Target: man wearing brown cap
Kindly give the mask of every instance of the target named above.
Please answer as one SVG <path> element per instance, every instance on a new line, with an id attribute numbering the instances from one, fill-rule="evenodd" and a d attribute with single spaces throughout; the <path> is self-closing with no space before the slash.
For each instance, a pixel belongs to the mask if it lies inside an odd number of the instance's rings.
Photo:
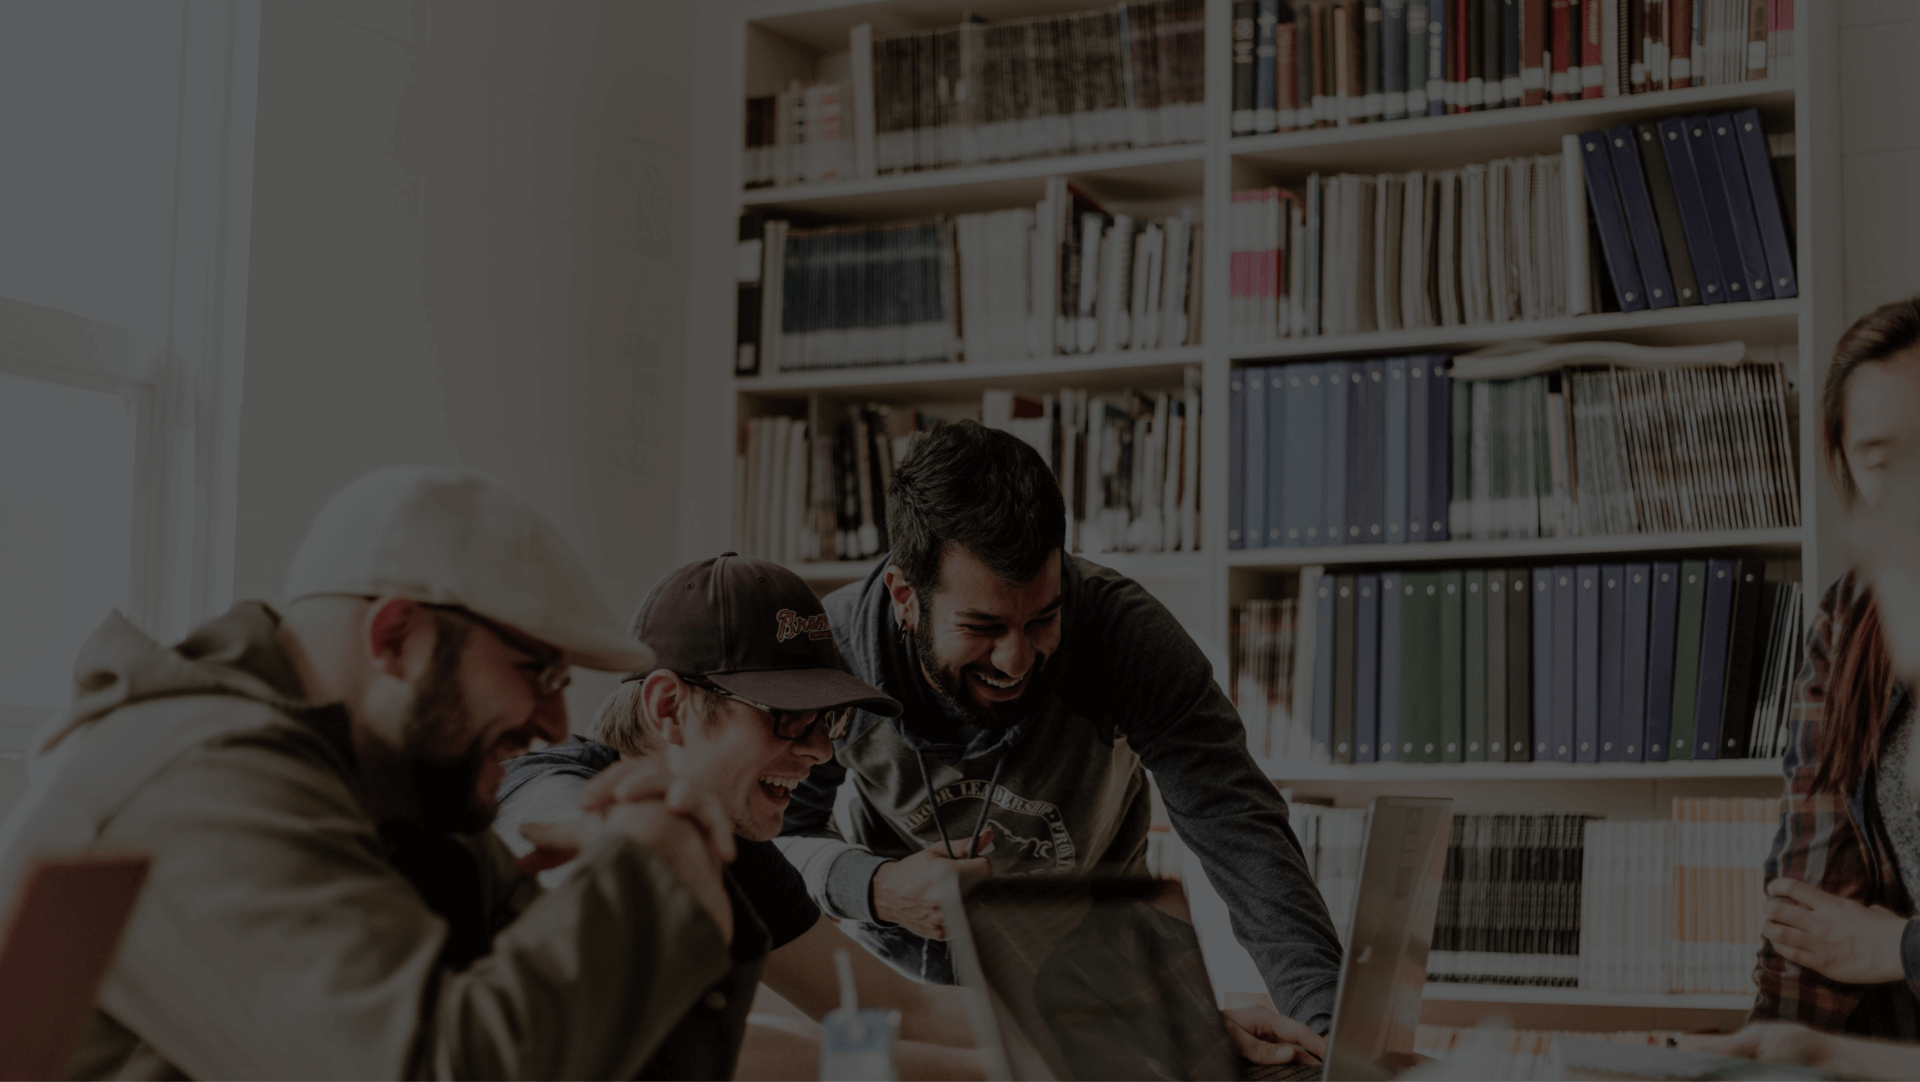
<path id="1" fill-rule="evenodd" d="M 33 785 L 0 826 L 0 903 L 10 898 L 35 854 L 66 849 L 135 850 L 151 855 L 151 871 L 68 1073 L 79 1078 L 722 1077 L 729 1073 L 764 950 L 764 931 L 721 877 L 733 840 L 717 801 L 638 763 L 585 795 L 595 814 L 546 830 L 544 845 L 578 852 L 575 875 L 544 894 L 489 832 L 502 758 L 568 733 L 561 691 L 573 664 L 614 671 L 648 667 L 652 652 L 623 634 L 601 606 L 576 555 L 540 513 L 484 475 L 406 466 L 374 472 L 345 487 L 320 513 L 292 563 L 284 613 L 247 601 L 166 649 L 114 613 L 82 650 L 72 711 L 34 743 Z"/>
<path id="2" fill-rule="evenodd" d="M 849 951 L 862 1004 L 898 1009 L 902 1017 L 896 1062 L 903 1078 L 978 1077 L 963 1005 L 953 990 L 908 981 L 857 946 L 819 913 L 799 875 L 770 841 L 780 831 L 792 788 L 832 754 L 832 741 L 855 706 L 888 717 L 900 710 L 894 700 L 844 671 L 825 612 L 810 587 L 784 566 L 728 554 L 675 570 L 652 589 L 633 620 L 632 634 L 656 650 L 655 668 L 633 673 L 601 709 L 594 739 L 581 738 L 508 762 L 495 829 L 529 866 L 550 862 L 536 846 L 545 824 L 578 816 L 582 793 L 622 761 L 664 763 L 678 781 L 717 795 L 734 834 L 738 856 L 727 873 L 769 931 L 771 948 L 764 979 L 773 990 L 816 1019 L 838 1004 L 833 952 Z M 739 1077 L 810 1077 L 819 1052 L 810 1033 L 754 1025 L 746 1034 Z M 542 872 L 543 882 L 559 882 L 573 867 L 565 864 Z"/>

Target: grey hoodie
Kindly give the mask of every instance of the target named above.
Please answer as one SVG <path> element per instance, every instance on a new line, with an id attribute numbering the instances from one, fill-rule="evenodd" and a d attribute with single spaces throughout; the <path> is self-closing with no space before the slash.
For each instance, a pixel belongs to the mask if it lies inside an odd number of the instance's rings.
<path id="1" fill-rule="evenodd" d="M 819 765 L 795 792 L 780 842 L 822 908 L 895 965 L 930 980 L 953 980 L 944 947 L 874 917 L 870 882 L 879 865 L 941 843 L 940 825 L 958 842 L 972 835 L 992 780 L 995 875 L 1143 870 L 1151 810 L 1146 772 L 1151 770 L 1174 825 L 1228 905 L 1235 935 L 1256 961 L 1278 1010 L 1324 1033 L 1330 1025 L 1341 959 L 1336 934 L 1288 822 L 1284 801 L 1251 759 L 1238 715 L 1215 683 L 1206 657 L 1165 609 L 1135 582 L 1081 558 L 1065 562 L 1062 644 L 1026 693 L 1024 720 L 1001 730 L 973 726 L 929 686 L 899 631 L 881 577 L 890 560 L 884 555 L 867 579 L 828 595 L 825 602 L 840 652 L 853 673 L 903 703 L 906 713 L 892 721 L 861 710 L 830 761 Z M 837 790 L 850 778 L 853 788 L 846 837 L 831 822 Z"/>

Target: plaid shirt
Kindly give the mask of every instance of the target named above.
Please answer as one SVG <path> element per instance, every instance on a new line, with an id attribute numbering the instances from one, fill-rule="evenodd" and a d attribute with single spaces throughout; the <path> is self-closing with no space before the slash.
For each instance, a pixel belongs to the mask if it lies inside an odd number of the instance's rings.
<path id="1" fill-rule="evenodd" d="M 1786 785 L 1781 824 L 1764 870 L 1767 881 L 1783 875 L 1866 905 L 1880 905 L 1909 918 L 1915 913 L 1876 803 L 1871 770 L 1855 786 L 1850 796 L 1815 791 L 1816 747 L 1825 716 L 1826 691 L 1835 646 L 1847 633 L 1844 620 L 1862 586 L 1851 570 L 1826 592 L 1795 687 L 1784 768 Z M 1824 1030 L 1920 1040 L 1920 997 L 1912 984 L 1860 985 L 1837 982 L 1786 960 L 1763 938 L 1754 972 L 1758 993 L 1749 1020 L 1789 1020 Z M 1907 708 L 1905 693 L 1897 690 L 1887 706 L 1889 715 Z"/>

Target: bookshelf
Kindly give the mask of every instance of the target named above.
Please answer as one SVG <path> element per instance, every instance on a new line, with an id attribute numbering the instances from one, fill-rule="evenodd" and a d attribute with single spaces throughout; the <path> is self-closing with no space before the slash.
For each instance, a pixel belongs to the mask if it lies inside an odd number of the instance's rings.
<path id="1" fill-rule="evenodd" d="M 711 391 L 685 438 L 686 476 L 709 494 L 732 492 L 737 426 L 753 416 L 804 416 L 811 397 L 830 404 L 873 400 L 962 411 L 988 388 L 1040 392 L 1062 387 L 1176 389 L 1189 365 L 1201 369 L 1200 551 L 1090 555 L 1141 581 L 1179 617 L 1225 677 L 1230 606 L 1250 598 L 1282 596 L 1300 567 L 1380 568 L 1560 561 L 1626 554 L 1735 553 L 1798 569 L 1808 615 L 1840 568 L 1837 503 L 1818 466 L 1817 397 L 1827 354 L 1842 328 L 1837 30 L 1832 5 L 1801 1 L 1796 14 L 1797 62 L 1791 76 L 1735 84 L 1259 136 L 1229 135 L 1231 0 L 1206 0 L 1206 140 L 766 189 L 742 189 L 740 102 L 842 64 L 851 28 L 865 22 L 877 33 L 950 25 L 969 13 L 992 19 L 1095 8 L 1093 0 L 835 3 L 830 0 L 780 0 L 742 8 L 717 64 L 732 72 L 737 93 L 716 107 L 727 120 L 706 159 L 725 194 L 707 200 L 708 214 L 694 229 L 729 257 L 708 260 L 698 282 L 687 401 Z M 1767 530 L 1229 551 L 1225 546 L 1229 433 L 1225 421 L 1230 375 L 1245 363 L 1463 350 L 1523 339 L 1601 339 L 1676 346 L 1739 338 L 1755 359 L 1786 362 L 1799 478 L 1800 526 Z M 1559 151 L 1561 136 L 1616 123 L 1753 107 L 1771 131 L 1794 132 L 1797 298 L 1250 343 L 1229 341 L 1226 224 L 1234 191 L 1326 172 L 1425 169 Z M 1165 349 L 731 376 L 733 222 L 748 210 L 813 226 L 1033 206 L 1055 175 L 1126 211 L 1161 214 L 1187 204 L 1207 227 L 1200 272 L 1202 327 L 1198 344 Z M 1760 759 L 1661 763 L 1502 763 L 1330 765 L 1306 761 L 1265 761 L 1267 775 L 1296 794 L 1356 807 L 1379 792 L 1452 796 L 1464 811 L 1580 811 L 1626 817 L 1663 818 L 1673 795 L 1770 796 L 1779 794 L 1779 762 Z M 1571 989 L 1430 985 L 1426 1020 L 1464 1023 L 1497 1012 L 1520 1024 L 1568 1028 L 1691 1027 L 1737 1021 L 1748 999 L 1733 995 L 1626 996 Z M 795 569 L 823 592 L 865 576 L 870 560 L 799 563 Z M 730 500 L 718 499 L 689 537 L 735 547 Z"/>

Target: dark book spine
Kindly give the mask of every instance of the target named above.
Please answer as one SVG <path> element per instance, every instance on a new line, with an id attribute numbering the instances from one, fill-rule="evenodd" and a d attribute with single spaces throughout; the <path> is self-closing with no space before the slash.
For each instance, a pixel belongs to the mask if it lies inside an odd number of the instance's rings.
<path id="1" fill-rule="evenodd" d="M 1680 306 L 1699 305 L 1702 300 L 1686 238 L 1684 225 L 1657 124 L 1652 121 L 1641 121 L 1633 127 L 1639 142 L 1639 159 L 1644 171 L 1668 269 L 1671 275 L 1675 303 Z"/>
<path id="2" fill-rule="evenodd" d="M 1363 91 L 1363 114 L 1370 123 L 1383 119 L 1385 85 L 1383 68 L 1385 23 L 1382 0 L 1363 0 L 1362 15 L 1363 22 L 1361 43 Z"/>
<path id="3" fill-rule="evenodd" d="M 1651 585 L 1651 566 L 1647 564 L 1629 564 L 1624 567 L 1624 592 L 1620 692 L 1621 738 L 1624 742 L 1624 761 L 1643 762 L 1646 757 L 1646 694 Z"/>
<path id="4" fill-rule="evenodd" d="M 1233 97 L 1230 118 L 1232 135 L 1244 135 L 1254 133 L 1255 57 L 1256 50 L 1255 27 L 1257 0 L 1234 0 L 1232 20 L 1232 79 Z"/>
<path id="5" fill-rule="evenodd" d="M 745 214 L 739 218 L 737 267 L 735 376 L 759 375 L 761 367 L 761 342 L 764 265 L 765 220 L 759 214 Z"/>
<path id="6" fill-rule="evenodd" d="M 1625 571 L 1623 565 L 1601 565 L 1598 586 L 1600 598 L 1599 639 L 1599 761 L 1625 761 L 1627 742 L 1624 735 L 1625 603 Z"/>
<path id="7" fill-rule="evenodd" d="M 1764 650 L 1762 614 L 1770 612 L 1770 596 L 1764 578 L 1764 564 L 1754 558 L 1735 562 L 1735 581 L 1729 632 L 1719 754 L 1721 758 L 1745 758 L 1748 754 L 1754 686 L 1759 666 L 1756 651 Z"/>
<path id="8" fill-rule="evenodd" d="M 1645 761 L 1667 761 L 1671 756 L 1672 703 L 1678 617 L 1680 565 L 1676 563 L 1655 563 L 1651 569 L 1648 625 L 1647 678 L 1645 689 Z"/>
<path id="9" fill-rule="evenodd" d="M 1381 575 L 1361 574 L 1356 581 L 1355 664 L 1353 762 L 1369 763 L 1377 760 L 1376 748 L 1379 736 L 1380 659 L 1380 607 Z"/>
<path id="10" fill-rule="evenodd" d="M 1507 573 L 1506 672 L 1508 687 L 1506 699 L 1507 718 L 1506 735 L 1508 760 L 1515 762 L 1532 761 L 1533 694 L 1532 687 L 1533 663 L 1531 649 L 1534 634 L 1531 619 L 1531 571 L 1526 568 L 1514 568 Z"/>
<path id="11" fill-rule="evenodd" d="M 1508 760 L 1508 732 L 1510 680 L 1508 673 L 1510 650 L 1507 640 L 1507 628 L 1510 607 L 1507 602 L 1509 571 L 1501 567 L 1485 571 L 1485 660 L 1484 671 L 1486 727 L 1485 740 L 1487 761 L 1503 762 Z"/>
<path id="12" fill-rule="evenodd" d="M 1354 575 L 1341 575 L 1336 578 L 1335 605 L 1332 738 L 1332 761 L 1336 763 L 1351 763 L 1354 728 L 1356 640 L 1356 603 L 1357 583 Z"/>

